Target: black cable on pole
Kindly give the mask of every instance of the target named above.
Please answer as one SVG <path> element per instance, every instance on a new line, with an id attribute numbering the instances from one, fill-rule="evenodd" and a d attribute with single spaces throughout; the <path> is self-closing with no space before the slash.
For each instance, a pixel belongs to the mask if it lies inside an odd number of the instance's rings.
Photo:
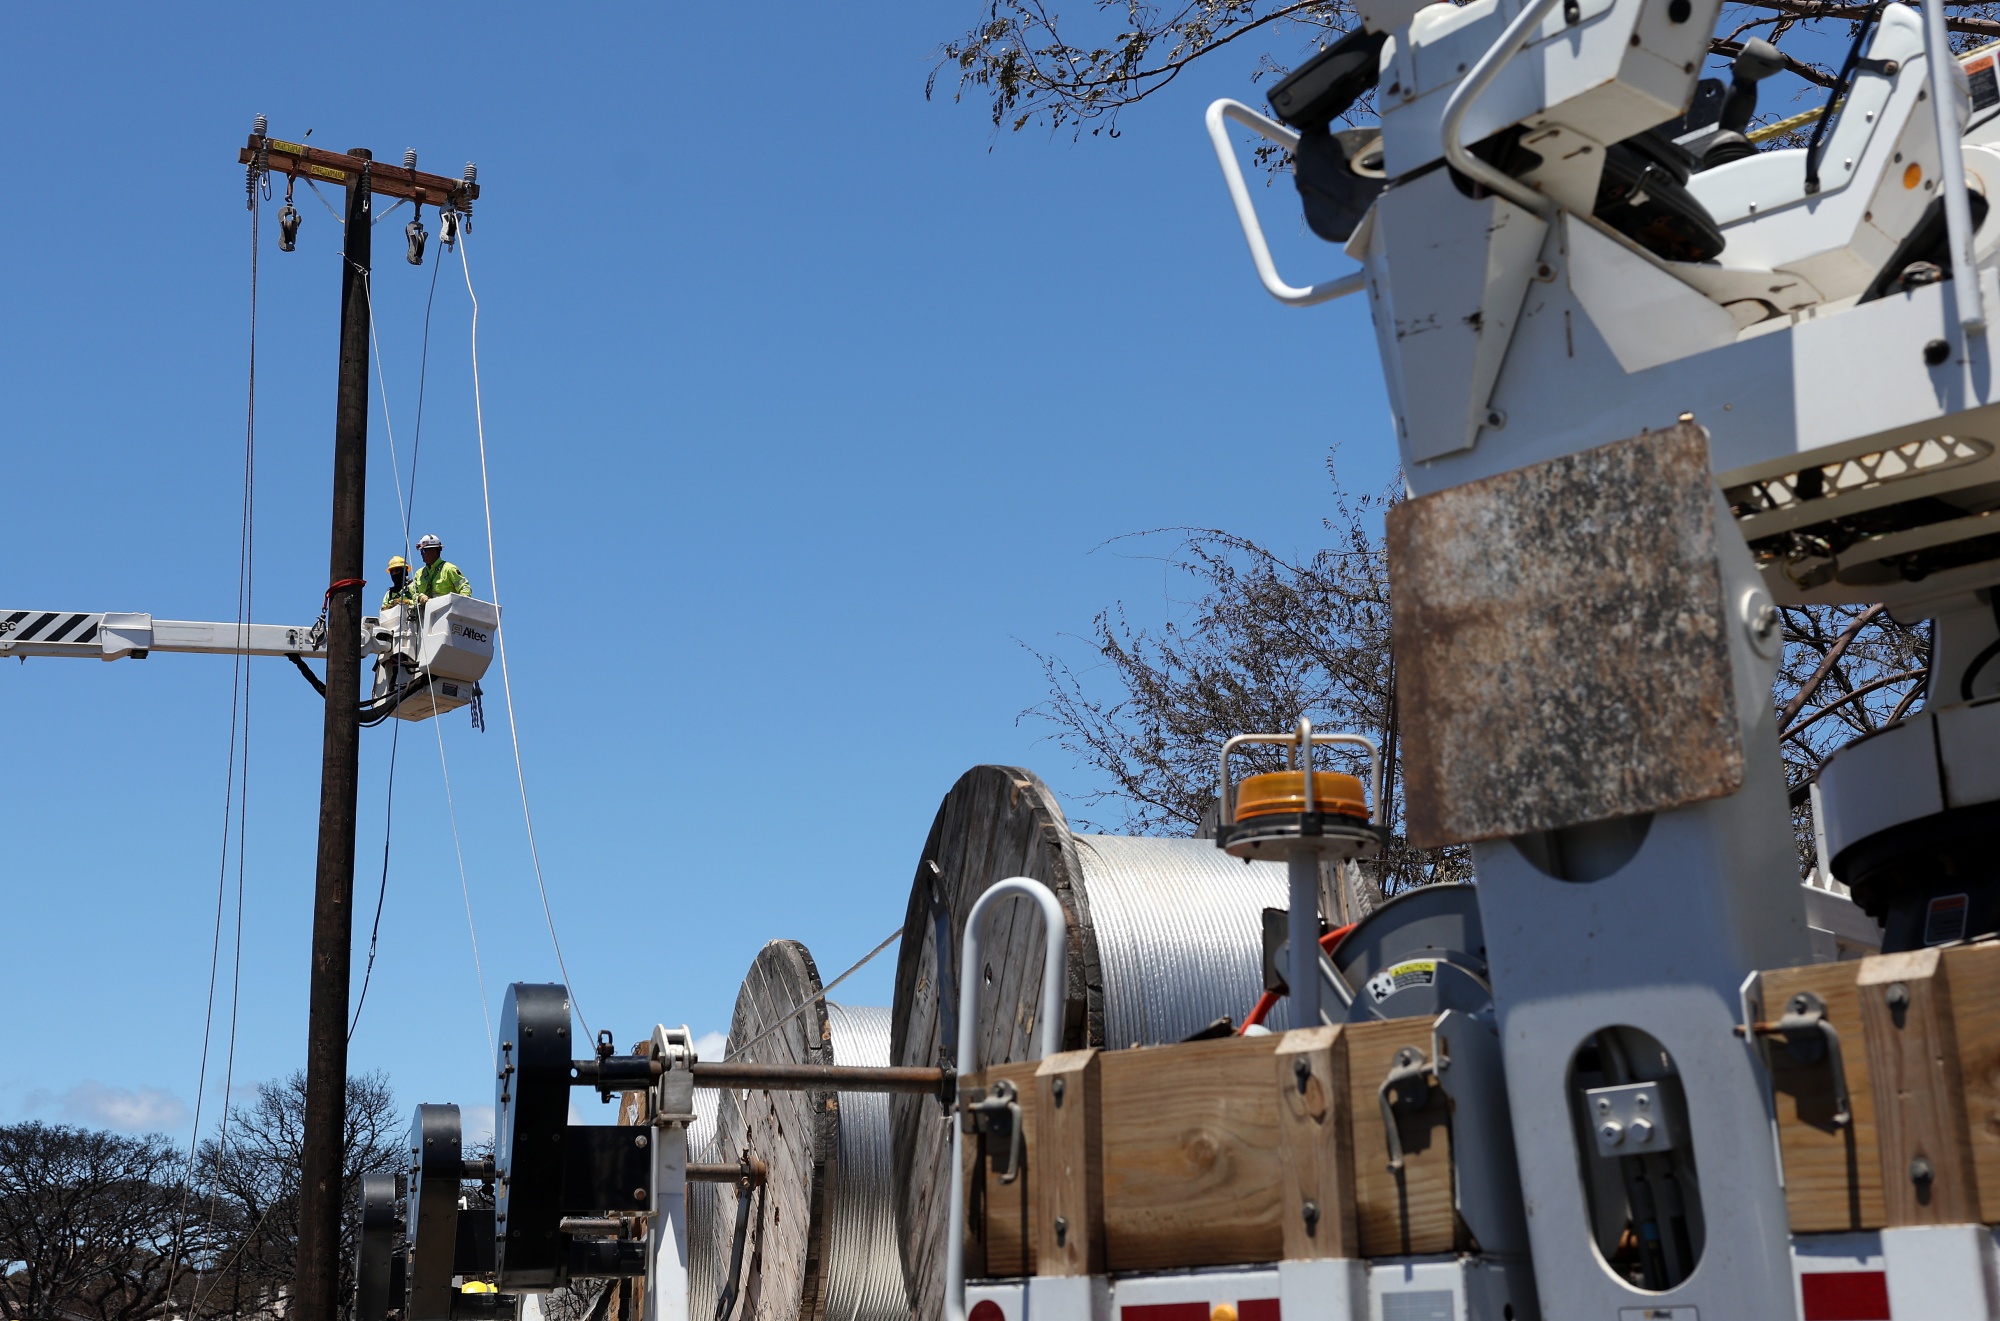
<path id="1" fill-rule="evenodd" d="M 392 744 L 386 792 L 383 861 L 363 980 L 348 1033 L 350 1042 L 358 1025 L 372 977 L 372 970 L 376 957 L 380 925 L 385 902 L 391 850 L 394 796 L 394 783 L 401 726 L 400 720 L 392 734 Z"/>

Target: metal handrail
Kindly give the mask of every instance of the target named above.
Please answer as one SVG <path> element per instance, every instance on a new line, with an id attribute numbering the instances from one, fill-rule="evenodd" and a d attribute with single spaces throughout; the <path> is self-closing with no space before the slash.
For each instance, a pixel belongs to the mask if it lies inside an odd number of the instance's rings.
<path id="1" fill-rule="evenodd" d="M 1961 330 L 1965 335 L 1984 335 L 1986 322 L 1962 152 L 1962 130 L 1957 120 L 1956 88 L 1951 75 L 1958 59 L 1950 50 L 1942 0 L 1922 4 L 1927 77 L 1940 151 L 1940 186 L 1952 259 L 1955 303 Z"/>
<path id="2" fill-rule="evenodd" d="M 1244 179 L 1225 121 L 1233 120 L 1286 149 L 1294 150 L 1300 135 L 1230 98 L 1221 98 L 1211 104 L 1205 114 L 1208 131 L 1224 175 L 1238 219 L 1263 286 L 1272 297 L 1289 306 L 1310 306 L 1352 294 L 1365 287 L 1365 275 L 1360 272 L 1303 287 L 1289 285 L 1279 276 Z"/>
<path id="3" fill-rule="evenodd" d="M 1513 19 L 1454 90 L 1447 103 L 1441 123 L 1442 146 L 1446 159 L 1456 170 L 1545 220 L 1552 218 L 1555 208 L 1554 200 L 1530 188 L 1475 157 L 1460 140 L 1463 121 L 1472 104 L 1525 45 L 1531 33 L 1553 9 L 1558 0 L 1535 0 Z"/>
<path id="4" fill-rule="evenodd" d="M 981 894 L 968 913 L 961 952 L 956 1073 L 961 1080 L 978 1069 L 978 981 L 981 971 L 980 924 L 991 904 L 1005 897 L 1025 897 L 1035 901 L 1043 914 L 1046 942 L 1041 1005 L 1037 1041 L 1040 1059 L 1058 1053 L 1061 1045 L 1068 924 L 1060 904 L 1048 887 L 1032 878 L 1016 877 L 1000 881 Z M 963 1158 L 963 1127 L 954 1104 L 952 1108 L 952 1137 L 946 1266 L 945 1321 L 965 1321 L 965 1168 Z"/>

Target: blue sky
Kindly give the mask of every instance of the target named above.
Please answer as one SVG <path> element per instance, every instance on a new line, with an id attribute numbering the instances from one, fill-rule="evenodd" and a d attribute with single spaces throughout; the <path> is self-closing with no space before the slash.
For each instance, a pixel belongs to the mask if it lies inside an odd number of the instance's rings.
<path id="1" fill-rule="evenodd" d="M 1173 583 L 1125 534 L 1174 525 L 1220 526 L 1299 552 L 1319 545 L 1330 446 L 1352 487 L 1379 487 L 1393 470 L 1379 371 L 1361 304 L 1288 312 L 1258 290 L 1200 125 L 1214 95 L 1251 98 L 1255 51 L 1221 55 L 1127 117 L 1118 140 L 994 134 L 981 105 L 923 98 L 934 49 L 983 12 L 974 4 L 859 6 L 345 7 L 339 10 L 10 7 L 0 13 L 0 110 L 13 162 L 0 268 L 1 482 L 9 531 L 0 606 L 235 616 L 251 243 L 236 150 L 260 110 L 276 133 L 453 172 L 476 159 L 485 191 L 471 236 L 497 558 L 522 752 L 553 912 L 584 1014 L 628 1042 L 659 1021 L 723 1029 L 742 974 L 765 939 L 802 938 L 830 977 L 896 927 L 935 806 L 959 773 L 985 760 L 1025 764 L 1072 796 L 1097 786 L 1022 713 L 1044 695 L 1032 647 L 1087 658 L 1075 639 L 1113 602 L 1153 625 L 1173 612 Z M 0 663 L 7 1021 L 0 1031 L 0 1114 L 185 1131 L 195 1101 L 217 894 L 232 662 L 160 654 L 146 661 Z M 377 965 L 351 1062 L 388 1072 L 402 1101 L 490 1102 L 490 1056 L 432 725 L 403 728 L 393 848 Z M 298 251 L 277 252 L 273 199 L 261 247 L 254 618 L 310 623 L 325 584 L 340 227 L 303 187 Z M 241 983 L 233 1074 L 239 1089 L 302 1063 L 321 705 L 284 661 L 253 663 Z M 487 995 L 557 974 L 530 864 L 498 683 L 482 736 L 458 713 L 442 725 Z M 474 433 L 465 281 L 454 262 L 438 280 L 414 518 L 491 594 Z M 376 312 L 396 442 L 407 481 L 427 270 L 400 262 L 400 214 L 377 231 Z M 357 897 L 364 945 L 381 865 L 390 729 L 365 734 Z M 371 596 L 401 538 L 380 394 L 374 394 L 369 501 Z M 1298 280 L 1346 269 L 1338 253 L 1298 236 L 1296 202 L 1284 186 L 1265 195 L 1283 269 Z M 205 1127 L 214 1117 L 227 1044 L 232 868 Z M 851 982 L 850 1003 L 888 1003 L 892 954 Z"/>

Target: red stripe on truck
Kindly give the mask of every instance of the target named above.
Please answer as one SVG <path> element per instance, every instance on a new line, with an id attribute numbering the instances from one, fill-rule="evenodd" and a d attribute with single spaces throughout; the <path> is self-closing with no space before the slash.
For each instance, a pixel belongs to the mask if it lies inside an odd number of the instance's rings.
<path id="1" fill-rule="evenodd" d="M 1803 1321 L 1891 1321 L 1885 1272 L 1881 1271 L 1806 1272 L 1800 1276 L 1803 1307 Z"/>

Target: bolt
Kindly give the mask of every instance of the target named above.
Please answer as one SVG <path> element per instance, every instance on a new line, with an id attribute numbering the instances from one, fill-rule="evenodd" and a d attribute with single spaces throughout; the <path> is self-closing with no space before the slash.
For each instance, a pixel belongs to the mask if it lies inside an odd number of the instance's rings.
<path id="1" fill-rule="evenodd" d="M 1643 1145 L 1649 1143 L 1654 1135 L 1654 1128 L 1651 1122 L 1643 1117 L 1634 1118 L 1629 1128 L 1629 1132 L 1634 1145 Z"/>
<path id="2" fill-rule="evenodd" d="M 648 1146 L 648 1137 L 642 1133 L 635 1137 L 635 1147 L 642 1149 Z"/>
<path id="3" fill-rule="evenodd" d="M 1933 367 L 1941 365 L 1947 361 L 1950 355 L 1950 345 L 1945 339 L 1932 339 L 1925 344 L 1923 351 L 1923 357 L 1926 364 Z"/>
<path id="4" fill-rule="evenodd" d="M 1910 1001 L 1910 994 L 1907 985 L 1901 982 L 1891 984 L 1885 991 L 1885 1002 L 1890 1009 L 1898 1011 L 1908 1008 Z"/>
<path id="5" fill-rule="evenodd" d="M 1058 1248 L 1064 1246 L 1066 1241 L 1067 1221 L 1062 1215 L 1054 1218 L 1054 1229 Z"/>
<path id="6" fill-rule="evenodd" d="M 1052 1080 L 1052 1093 L 1056 1108 L 1062 1108 L 1066 1088 L 1065 1081 L 1061 1076 Z"/>
<path id="7" fill-rule="evenodd" d="M 1934 1179 L 1935 1175 L 1933 1167 L 1926 1157 L 1918 1156 L 1911 1161 L 1909 1169 L 1909 1176 L 1912 1182 L 1920 1186 L 1927 1185 Z"/>
<path id="8" fill-rule="evenodd" d="M 1302 1095 L 1307 1091 L 1311 1073 L 1310 1063 L 1303 1055 L 1295 1058 L 1293 1069 L 1298 1090 Z"/>
<path id="9" fill-rule="evenodd" d="M 1614 1120 L 1609 1120 L 1599 1126 L 1597 1131 L 1601 1142 L 1604 1146 L 1611 1147 L 1621 1145 L 1624 1139 L 1624 1127 Z"/>
<path id="10" fill-rule="evenodd" d="M 642 1202 L 647 1201 L 648 1191 L 645 1187 L 639 1187 L 634 1189 L 633 1197 L 635 1201 Z"/>
<path id="11" fill-rule="evenodd" d="M 1303 1220 L 1309 1237 L 1316 1237 L 1316 1228 L 1320 1215 L 1320 1211 L 1315 1200 L 1308 1199 L 1303 1202 L 1302 1209 Z"/>

